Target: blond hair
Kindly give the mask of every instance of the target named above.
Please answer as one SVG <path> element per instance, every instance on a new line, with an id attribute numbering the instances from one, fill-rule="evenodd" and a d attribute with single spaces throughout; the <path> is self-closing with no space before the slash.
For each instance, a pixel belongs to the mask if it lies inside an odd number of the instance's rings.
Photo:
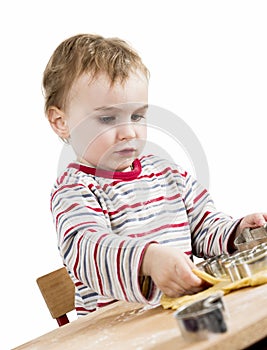
<path id="1" fill-rule="evenodd" d="M 82 74 L 87 73 L 93 78 L 97 78 L 98 73 L 103 73 L 107 75 L 110 81 L 111 85 L 118 80 L 122 83 L 128 79 L 130 73 L 139 70 L 149 79 L 149 72 L 137 52 L 124 41 L 118 38 L 105 38 L 99 35 L 87 34 L 80 34 L 69 38 L 62 42 L 56 49 L 52 55 L 45 69 L 43 76 L 43 89 L 45 100 L 45 112 L 47 112 L 50 106 L 55 106 L 60 109 L 64 109 L 69 92 L 73 84 Z"/>

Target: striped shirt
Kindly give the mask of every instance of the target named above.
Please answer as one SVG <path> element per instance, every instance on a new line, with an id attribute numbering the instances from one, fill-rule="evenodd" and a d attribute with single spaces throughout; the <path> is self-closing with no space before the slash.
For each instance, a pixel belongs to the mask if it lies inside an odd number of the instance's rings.
<path id="1" fill-rule="evenodd" d="M 227 251 L 228 238 L 238 222 L 225 214 L 217 211 L 207 190 L 186 172 L 178 166 L 156 156 L 150 155 L 135 160 L 131 172 L 114 172 L 92 168 L 78 163 L 71 163 L 57 180 L 51 194 L 51 209 L 58 237 L 58 247 L 64 263 L 75 285 L 75 304 L 78 315 L 83 315 L 116 300 L 155 304 L 159 302 L 161 293 L 151 280 L 146 279 L 147 293 L 142 292 L 142 282 L 139 272 L 145 250 L 151 242 L 178 247 L 187 254 L 202 257 L 217 255 Z"/>

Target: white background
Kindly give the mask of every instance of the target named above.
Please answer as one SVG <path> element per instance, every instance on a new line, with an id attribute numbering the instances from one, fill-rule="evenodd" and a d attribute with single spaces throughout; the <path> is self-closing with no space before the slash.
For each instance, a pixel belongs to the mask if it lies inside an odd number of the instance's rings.
<path id="1" fill-rule="evenodd" d="M 52 52 L 62 40 L 75 34 L 88 32 L 123 38 L 136 48 L 151 71 L 150 102 L 176 113 L 193 129 L 205 151 L 210 171 L 210 191 L 218 208 L 236 217 L 255 211 L 267 211 L 266 198 L 266 142 L 267 90 L 267 6 L 265 1 L 238 1 L 234 0 L 214 1 L 154 1 L 92 0 L 58 1 L 11 1 L 3 1 L 0 9 L 1 41 L 0 83 L 1 87 L 1 228 L 1 313 L 2 327 L 0 341 L 0 349 L 8 349 L 17 346 L 57 327 L 46 308 L 35 281 L 37 277 L 61 266 L 57 249 L 56 236 L 49 208 L 49 196 L 52 185 L 56 178 L 62 144 L 50 128 L 43 112 L 43 99 L 41 91 L 42 72 Z"/>

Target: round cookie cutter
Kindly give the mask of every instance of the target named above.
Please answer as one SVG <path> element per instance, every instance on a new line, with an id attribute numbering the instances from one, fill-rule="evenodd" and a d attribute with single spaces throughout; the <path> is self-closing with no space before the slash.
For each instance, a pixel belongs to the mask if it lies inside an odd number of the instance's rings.
<path id="1" fill-rule="evenodd" d="M 223 333 L 227 331 L 227 326 L 226 322 L 227 314 L 223 300 L 223 292 L 218 292 L 205 298 L 181 307 L 177 309 L 174 315 L 180 329 L 181 333 L 185 340 L 190 341 L 195 341 L 207 339 L 219 333 Z"/>

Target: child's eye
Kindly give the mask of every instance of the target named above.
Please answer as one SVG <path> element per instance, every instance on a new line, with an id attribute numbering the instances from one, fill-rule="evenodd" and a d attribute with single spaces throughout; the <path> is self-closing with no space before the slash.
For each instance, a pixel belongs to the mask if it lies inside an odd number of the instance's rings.
<path id="1" fill-rule="evenodd" d="M 132 121 L 137 122 L 143 119 L 145 117 L 143 115 L 137 114 L 132 114 L 131 117 Z"/>
<path id="2" fill-rule="evenodd" d="M 100 122 L 103 124 L 111 124 L 115 122 L 116 118 L 113 116 L 103 116 L 99 118 Z"/>

